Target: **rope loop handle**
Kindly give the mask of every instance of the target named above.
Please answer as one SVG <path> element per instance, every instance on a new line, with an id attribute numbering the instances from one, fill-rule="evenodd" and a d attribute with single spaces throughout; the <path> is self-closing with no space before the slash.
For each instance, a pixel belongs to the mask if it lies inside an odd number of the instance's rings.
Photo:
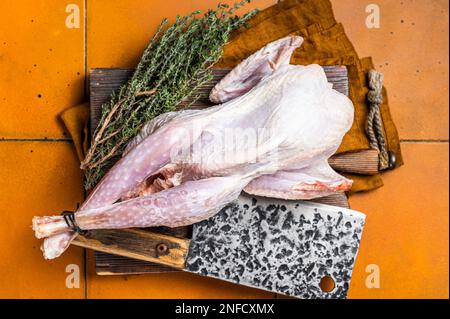
<path id="1" fill-rule="evenodd" d="M 379 170 L 385 170 L 390 168 L 389 161 L 389 153 L 387 149 L 386 140 L 384 133 L 383 125 L 381 116 L 380 107 L 383 102 L 382 89 L 382 85 L 384 77 L 383 74 L 372 69 L 368 73 L 368 78 L 369 90 L 367 94 L 367 99 L 369 106 L 369 111 L 366 126 L 366 132 L 369 139 L 369 144 L 371 148 L 377 150 L 379 154 Z"/>

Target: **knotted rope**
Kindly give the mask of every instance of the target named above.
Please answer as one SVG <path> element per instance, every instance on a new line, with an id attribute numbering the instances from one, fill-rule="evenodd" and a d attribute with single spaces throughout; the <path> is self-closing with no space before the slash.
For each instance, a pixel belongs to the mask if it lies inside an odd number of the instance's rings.
<path id="1" fill-rule="evenodd" d="M 367 99 L 369 103 L 369 110 L 366 127 L 366 132 L 368 136 L 370 147 L 378 151 L 379 157 L 379 169 L 382 170 L 389 168 L 389 155 L 386 144 L 381 116 L 380 107 L 383 101 L 382 90 L 382 83 L 384 78 L 383 74 L 374 70 L 369 70 L 368 77 L 369 91 L 367 94 Z"/>

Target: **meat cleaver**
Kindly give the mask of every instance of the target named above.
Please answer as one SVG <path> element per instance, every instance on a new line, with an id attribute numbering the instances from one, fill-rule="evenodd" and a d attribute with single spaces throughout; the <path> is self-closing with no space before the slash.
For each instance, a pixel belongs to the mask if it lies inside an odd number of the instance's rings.
<path id="1" fill-rule="evenodd" d="M 299 298 L 345 298 L 347 293 L 362 234 L 365 218 L 364 214 L 348 209 L 311 202 L 288 201 L 249 196 L 243 193 L 236 202 L 231 203 L 210 219 L 194 224 L 191 240 L 137 229 L 117 230 L 100 230 L 90 231 L 84 236 L 80 236 L 73 242 L 76 245 L 104 252 L 161 264 L 197 274 Z"/>

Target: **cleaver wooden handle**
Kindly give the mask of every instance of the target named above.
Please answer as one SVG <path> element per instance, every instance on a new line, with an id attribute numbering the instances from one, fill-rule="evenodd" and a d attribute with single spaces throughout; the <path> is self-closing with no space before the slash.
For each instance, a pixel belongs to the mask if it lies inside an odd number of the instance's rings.
<path id="1" fill-rule="evenodd" d="M 362 151 L 345 153 L 341 154 L 334 155 L 329 159 L 329 163 L 331 167 L 337 171 L 345 173 L 349 173 L 365 175 L 374 175 L 379 173 L 379 163 L 378 152 L 375 150 L 364 150 Z"/>
<path id="2" fill-rule="evenodd" d="M 158 233 L 151 232 L 147 230 L 131 229 L 107 229 L 105 230 L 92 230 L 83 236 L 79 235 L 73 242 L 74 245 L 103 252 L 165 265 L 179 269 L 184 269 L 185 261 L 188 252 L 190 239 L 183 239 Z"/>

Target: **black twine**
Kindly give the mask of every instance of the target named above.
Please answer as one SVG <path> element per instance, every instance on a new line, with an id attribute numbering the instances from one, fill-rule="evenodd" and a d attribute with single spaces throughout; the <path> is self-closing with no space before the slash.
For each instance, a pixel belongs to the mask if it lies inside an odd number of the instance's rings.
<path id="1" fill-rule="evenodd" d="M 78 225 L 76 222 L 75 217 L 75 213 L 72 211 L 63 211 L 61 215 L 62 215 L 68 227 L 76 232 L 81 235 L 83 235 L 87 233 L 87 230 L 82 230 Z"/>

